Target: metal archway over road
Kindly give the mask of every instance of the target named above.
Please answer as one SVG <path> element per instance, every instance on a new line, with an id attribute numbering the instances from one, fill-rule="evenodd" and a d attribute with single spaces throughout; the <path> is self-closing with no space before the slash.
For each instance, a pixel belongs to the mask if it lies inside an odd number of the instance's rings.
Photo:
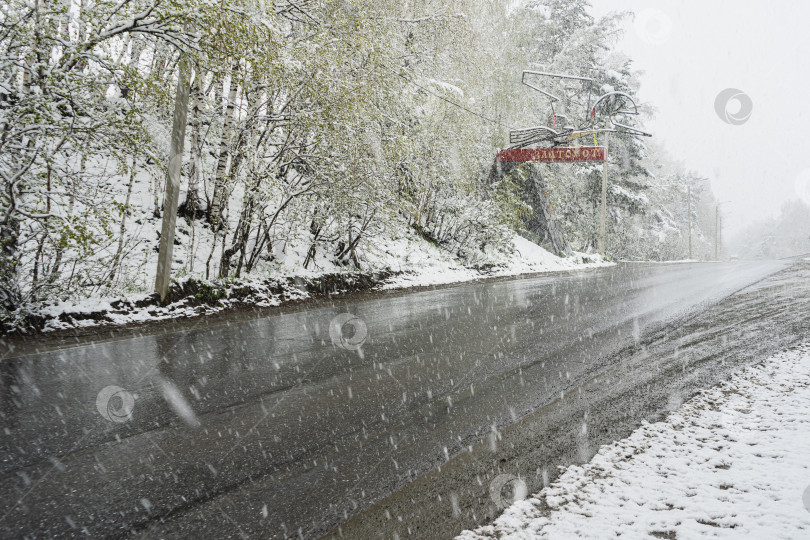
<path id="1" fill-rule="evenodd" d="M 638 106 L 629 94 L 619 91 L 610 91 L 597 98 L 592 104 L 592 88 L 595 82 L 594 78 L 563 74 L 523 70 L 521 83 L 549 98 L 551 102 L 550 126 L 541 125 L 510 131 L 510 148 L 498 152 L 495 162 L 568 162 L 599 161 L 603 162 L 603 173 L 601 195 L 600 229 L 598 246 L 600 255 L 605 256 L 608 170 L 607 156 L 609 133 L 619 133 L 632 136 L 653 136 L 631 124 L 625 117 L 640 115 Z M 569 124 L 573 120 L 555 110 L 555 103 L 564 103 L 563 99 L 527 81 L 527 76 L 538 76 L 557 81 L 577 81 L 587 84 L 587 104 L 584 109 L 584 118 L 578 126 Z M 543 200 L 540 206 L 552 244 L 557 255 L 570 254 L 570 250 L 564 238 L 544 189 L 534 189 Z M 572 144 L 573 140 L 592 135 L 594 147 L 560 147 L 564 143 Z M 600 147 L 597 140 L 597 134 L 604 134 L 604 145 Z M 539 142 L 550 146 L 541 148 L 526 148 Z M 603 122 L 607 123 L 605 127 L 597 126 Z"/>

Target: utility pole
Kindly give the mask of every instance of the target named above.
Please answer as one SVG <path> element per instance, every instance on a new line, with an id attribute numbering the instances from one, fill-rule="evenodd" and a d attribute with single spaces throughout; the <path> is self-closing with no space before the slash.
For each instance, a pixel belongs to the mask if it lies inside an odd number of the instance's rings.
<path id="1" fill-rule="evenodd" d="M 190 68 L 188 59 L 183 57 L 179 63 L 179 70 L 170 146 L 168 168 L 165 189 L 162 226 L 160 239 L 157 270 L 155 284 L 155 289 L 162 301 L 167 297 L 171 276 L 171 266 L 180 187 L 188 104 L 190 88 Z"/>
<path id="2" fill-rule="evenodd" d="M 715 260 L 719 261 L 720 248 L 721 238 L 721 231 L 722 221 L 719 213 L 719 209 L 721 205 L 731 202 L 732 201 L 724 201 L 716 203 L 715 231 Z"/>
<path id="3" fill-rule="evenodd" d="M 718 255 L 721 255 L 722 253 L 722 216 L 718 216 L 718 229 L 717 233 L 718 243 Z M 720 260 L 718 256 L 718 261 Z"/>
<path id="4" fill-rule="evenodd" d="M 691 206 L 691 186 L 689 185 L 687 186 L 688 208 L 688 259 L 692 261 L 692 229 Z"/>
<path id="5" fill-rule="evenodd" d="M 601 256 L 605 257 L 605 249 L 606 211 L 607 184 L 608 172 L 608 156 L 609 134 L 607 131 L 605 134 L 603 173 L 602 183 L 601 204 L 600 230 L 599 245 L 599 252 Z"/>
<path id="6" fill-rule="evenodd" d="M 718 253 L 719 231 L 719 203 L 716 207 L 716 211 L 715 234 L 715 261 L 719 261 Z"/>

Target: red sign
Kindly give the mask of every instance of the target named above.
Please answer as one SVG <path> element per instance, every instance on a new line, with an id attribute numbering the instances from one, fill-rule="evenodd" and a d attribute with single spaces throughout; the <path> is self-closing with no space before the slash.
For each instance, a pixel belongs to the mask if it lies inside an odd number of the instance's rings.
<path id="1" fill-rule="evenodd" d="M 528 161 L 545 162 L 568 162 L 591 161 L 605 161 L 605 147 L 557 147 L 555 148 L 537 148 L 507 149 L 499 151 L 497 157 L 497 161 L 502 162 L 524 162 Z"/>

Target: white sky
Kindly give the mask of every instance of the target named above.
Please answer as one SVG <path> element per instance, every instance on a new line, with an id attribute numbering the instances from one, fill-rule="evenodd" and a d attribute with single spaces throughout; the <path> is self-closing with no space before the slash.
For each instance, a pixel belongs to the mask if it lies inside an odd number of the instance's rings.
<path id="1" fill-rule="evenodd" d="M 810 133 L 807 128 L 810 111 L 810 2 L 779 0 L 768 1 L 738 0 L 592 0 L 592 14 L 598 17 L 612 11 L 631 11 L 648 16 L 636 20 L 651 20 L 650 25 L 638 25 L 628 18 L 625 35 L 617 46 L 634 60 L 635 69 L 644 71 L 639 97 L 657 108 L 656 118 L 646 124 L 675 158 L 682 159 L 687 167 L 711 179 L 714 192 L 720 201 L 731 201 L 722 207 L 726 234 L 735 232 L 752 221 L 775 214 L 786 200 L 798 197 L 798 177 L 810 178 Z M 754 110 L 748 122 L 737 126 L 724 123 L 714 111 L 716 94 L 727 88 L 736 88 L 751 96 Z M 732 102 L 731 112 L 740 106 Z"/>

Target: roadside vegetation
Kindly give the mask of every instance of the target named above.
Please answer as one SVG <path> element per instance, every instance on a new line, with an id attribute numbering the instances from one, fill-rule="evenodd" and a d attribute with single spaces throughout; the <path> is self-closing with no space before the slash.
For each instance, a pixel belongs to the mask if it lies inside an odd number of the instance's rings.
<path id="1" fill-rule="evenodd" d="M 481 266 L 514 250 L 513 236 L 532 212 L 513 177 L 490 181 L 494 152 L 507 144 L 509 129 L 548 123 L 548 103 L 518 84 L 523 68 L 587 75 L 597 80 L 598 92 L 620 90 L 634 96 L 640 82 L 629 58 L 612 50 L 624 13 L 595 21 L 585 0 L 494 2 L 483 0 L 392 0 L 164 1 L 6 1 L 0 12 L 0 316 L 9 320 L 48 302 L 152 292 L 153 288 L 176 89 L 182 66 L 188 67 L 190 89 L 179 215 L 171 273 L 180 280 L 214 281 L 342 272 L 386 271 L 400 254 L 426 241 L 469 266 Z M 694 257 L 709 256 L 713 231 L 709 181 L 689 173 L 653 145 L 618 136 L 612 139 L 607 254 L 614 259 L 682 259 L 687 254 L 687 186 L 691 185 Z M 593 253 L 597 244 L 600 165 L 541 166 L 551 199 L 574 250 Z M 561 104 L 577 114 L 578 100 Z"/>

